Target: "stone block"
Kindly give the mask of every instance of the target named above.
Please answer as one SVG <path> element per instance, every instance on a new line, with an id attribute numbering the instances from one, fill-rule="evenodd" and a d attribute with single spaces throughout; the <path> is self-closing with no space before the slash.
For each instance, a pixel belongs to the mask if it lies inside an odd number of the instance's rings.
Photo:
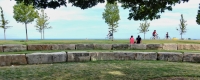
<path id="1" fill-rule="evenodd" d="M 157 53 L 155 52 L 135 52 L 133 53 L 137 54 L 135 60 L 157 60 Z"/>
<path id="2" fill-rule="evenodd" d="M 11 65 L 23 65 L 27 64 L 26 55 L 24 54 L 11 54 L 7 56 L 12 56 L 11 61 Z"/>
<path id="3" fill-rule="evenodd" d="M 76 44 L 76 50 L 94 50 L 94 45 L 92 44 Z"/>
<path id="4" fill-rule="evenodd" d="M 75 44 L 52 44 L 52 50 L 75 50 Z"/>
<path id="5" fill-rule="evenodd" d="M 66 62 L 67 60 L 67 56 L 66 52 L 62 51 L 64 52 L 55 52 L 51 53 L 53 58 L 53 62 L 55 63 L 56 62 Z"/>
<path id="6" fill-rule="evenodd" d="M 53 63 L 53 58 L 51 53 L 32 53 L 30 54 L 26 54 L 28 64 L 40 64 Z"/>
<path id="7" fill-rule="evenodd" d="M 128 50 L 129 48 L 129 44 L 113 44 L 112 46 L 113 50 Z"/>
<path id="8" fill-rule="evenodd" d="M 68 62 L 72 62 L 85 61 L 90 61 L 90 57 L 89 52 L 77 52 L 79 51 L 75 52 L 76 51 L 72 52 L 67 52 L 67 60 Z"/>
<path id="9" fill-rule="evenodd" d="M 177 50 L 178 46 L 179 45 L 171 43 L 169 44 L 170 43 L 166 43 L 164 44 L 163 45 L 163 50 Z"/>
<path id="10" fill-rule="evenodd" d="M 4 55 L 0 55 L 0 66 L 10 66 L 12 61 L 12 56 Z"/>
<path id="11" fill-rule="evenodd" d="M 114 52 L 115 61 L 116 60 L 135 60 L 135 56 L 136 58 L 137 54 L 133 52 L 127 52 L 124 51 L 120 52 Z"/>
<path id="12" fill-rule="evenodd" d="M 163 45 L 161 44 L 147 44 L 146 47 L 148 50 L 162 50 L 163 49 Z"/>
<path id="13" fill-rule="evenodd" d="M 170 61 L 175 62 L 182 62 L 183 56 L 183 54 L 182 53 L 174 52 L 158 52 L 158 60 Z"/>
<path id="14" fill-rule="evenodd" d="M 22 51 L 26 51 L 27 50 L 27 46 L 26 45 L 16 44 L 5 44 L 7 45 L 3 45 L 3 51 L 6 52 L 13 52 Z"/>
<path id="15" fill-rule="evenodd" d="M 29 48 L 26 48 L 30 51 L 34 51 L 35 50 L 39 51 L 44 50 L 52 50 L 52 45 L 50 44 L 30 44 L 26 46 Z"/>
<path id="16" fill-rule="evenodd" d="M 134 50 L 146 50 L 146 44 L 130 44 L 129 47 L 129 49 Z"/>
<path id="17" fill-rule="evenodd" d="M 190 50 L 191 48 L 191 44 L 178 44 L 178 50 Z"/>
<path id="18" fill-rule="evenodd" d="M 184 53 L 183 57 L 183 61 L 186 62 L 198 62 L 199 64 L 200 60 L 200 53 Z"/>
<path id="19" fill-rule="evenodd" d="M 0 52 L 3 52 L 3 45 L 0 45 Z"/>
<path id="20" fill-rule="evenodd" d="M 91 60 L 91 61 L 102 60 L 115 60 L 115 56 L 113 52 L 90 52 Z"/>
<path id="21" fill-rule="evenodd" d="M 112 44 L 94 44 L 94 49 L 97 50 L 111 50 L 112 48 Z"/>

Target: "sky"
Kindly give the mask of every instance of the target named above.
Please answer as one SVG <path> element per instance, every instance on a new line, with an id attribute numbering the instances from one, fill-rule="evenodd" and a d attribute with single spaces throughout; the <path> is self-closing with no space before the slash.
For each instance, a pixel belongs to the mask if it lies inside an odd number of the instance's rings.
<path id="1" fill-rule="evenodd" d="M 51 9 L 47 8 L 45 11 L 50 18 L 49 21 L 49 26 L 52 26 L 52 29 L 46 29 L 45 32 L 45 39 L 100 39 L 105 39 L 105 38 L 108 33 L 108 26 L 105 22 L 105 21 L 102 17 L 102 13 L 104 12 L 105 6 L 106 3 L 100 4 L 99 2 L 99 4 L 91 8 L 85 9 L 84 10 L 79 8 L 79 7 L 72 6 L 71 4 L 67 4 L 67 7 L 63 6 L 55 9 Z M 169 32 L 169 35 L 172 39 L 173 37 L 180 38 L 180 32 L 175 29 L 179 27 L 181 15 L 182 13 L 185 20 L 186 20 L 187 27 L 187 31 L 184 35 L 183 33 L 183 38 L 200 39 L 200 36 L 197 35 L 200 34 L 200 24 L 199 26 L 196 22 L 196 18 L 197 12 L 199 6 L 200 0 L 189 0 L 189 2 L 185 3 L 177 4 L 174 6 L 172 11 L 167 11 L 167 9 L 164 13 L 160 13 L 162 18 L 151 21 L 147 21 L 150 23 L 149 32 L 146 33 L 145 38 L 149 40 L 152 35 L 153 30 L 157 30 L 158 36 L 162 39 L 164 39 L 166 32 Z M 21 23 L 17 23 L 15 19 L 13 17 L 13 6 L 17 3 L 13 0 L 0 0 L 0 6 L 3 8 L 4 14 L 5 19 L 10 21 L 11 22 L 7 25 L 12 27 L 6 30 L 6 35 L 7 39 L 26 39 L 25 29 L 25 25 Z M 131 20 L 127 19 L 129 14 L 129 10 L 128 9 L 124 9 L 120 6 L 119 5 L 120 15 L 119 26 L 116 33 L 114 33 L 114 38 L 117 39 L 129 39 L 132 34 L 136 38 L 139 34 L 143 39 L 144 35 L 145 34 L 139 32 L 138 30 L 140 23 L 143 23 L 143 21 L 139 21 Z M 28 38 L 31 39 L 39 39 L 41 38 L 40 33 L 36 30 L 35 26 L 36 24 L 34 20 L 33 22 L 27 25 L 28 27 Z M 3 29 L 0 29 L 0 39 L 4 39 Z"/>

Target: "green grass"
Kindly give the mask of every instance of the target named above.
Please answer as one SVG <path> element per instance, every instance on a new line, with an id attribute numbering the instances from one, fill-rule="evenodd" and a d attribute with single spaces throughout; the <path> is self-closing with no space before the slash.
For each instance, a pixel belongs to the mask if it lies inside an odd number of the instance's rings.
<path id="1" fill-rule="evenodd" d="M 129 40 L 128 39 L 126 40 L 116 40 L 112 41 L 108 40 L 29 40 L 28 42 L 21 40 L 0 40 L 0 44 L 83 44 L 81 43 L 88 44 L 129 44 Z M 154 43 L 159 43 L 163 44 L 164 43 L 172 43 L 187 44 L 200 44 L 200 40 L 144 40 L 141 42 L 145 44 Z"/>
<path id="2" fill-rule="evenodd" d="M 167 78 L 172 77 L 180 77 L 189 78 L 193 77 L 196 79 L 200 79 L 200 64 L 192 63 L 173 62 L 157 61 L 97 61 L 95 62 L 72 62 L 64 63 L 50 64 L 30 65 L 11 66 L 9 67 L 0 67 L 0 79 L 3 80 L 117 80 L 147 80 L 151 79 L 167 77 Z"/>

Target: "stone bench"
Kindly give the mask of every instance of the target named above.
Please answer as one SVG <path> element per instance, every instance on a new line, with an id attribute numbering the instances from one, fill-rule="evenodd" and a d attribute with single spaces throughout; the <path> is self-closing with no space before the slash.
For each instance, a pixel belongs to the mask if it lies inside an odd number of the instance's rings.
<path id="1" fill-rule="evenodd" d="M 186 62 L 198 62 L 199 64 L 200 60 L 200 53 L 184 53 L 183 57 L 183 61 Z"/>
<path id="2" fill-rule="evenodd" d="M 25 54 L 8 54 L 6 55 L 0 55 L 0 66 L 4 66 L 17 65 L 22 65 L 27 64 L 27 62 Z"/>
<path id="3" fill-rule="evenodd" d="M 27 46 L 26 45 L 16 44 L 7 44 L 2 46 L 3 48 L 3 52 L 13 52 L 22 51 L 26 51 L 27 50 Z"/>
<path id="4" fill-rule="evenodd" d="M 158 52 L 158 60 L 169 61 L 178 62 L 182 62 L 183 58 L 183 54 L 182 53 L 174 52 Z"/>

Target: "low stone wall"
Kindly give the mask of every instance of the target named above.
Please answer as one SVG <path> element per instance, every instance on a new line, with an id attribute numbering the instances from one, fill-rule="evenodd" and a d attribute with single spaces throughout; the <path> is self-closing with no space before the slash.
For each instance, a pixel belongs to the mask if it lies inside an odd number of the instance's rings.
<path id="1" fill-rule="evenodd" d="M 200 50 L 200 44 L 180 44 L 170 43 L 167 43 L 163 44 L 131 44 L 133 45 L 127 44 L 31 44 L 25 45 L 17 44 L 1 45 L 0 46 L 0 52 L 8 52 L 25 51 L 39 51 L 46 50 L 44 51 L 51 50 Z"/>
<path id="2" fill-rule="evenodd" d="M 106 52 L 95 52 L 77 51 L 73 51 L 67 52 L 61 51 L 63 52 L 42 53 L 38 52 L 37 53 L 25 54 L 14 54 L 0 55 L 0 66 L 20 65 L 31 64 L 49 64 L 63 62 L 77 62 L 88 61 L 107 60 L 159 60 L 177 62 L 195 62 L 200 63 L 200 53 L 187 53 L 169 52 L 134 52 L 124 51 Z"/>

